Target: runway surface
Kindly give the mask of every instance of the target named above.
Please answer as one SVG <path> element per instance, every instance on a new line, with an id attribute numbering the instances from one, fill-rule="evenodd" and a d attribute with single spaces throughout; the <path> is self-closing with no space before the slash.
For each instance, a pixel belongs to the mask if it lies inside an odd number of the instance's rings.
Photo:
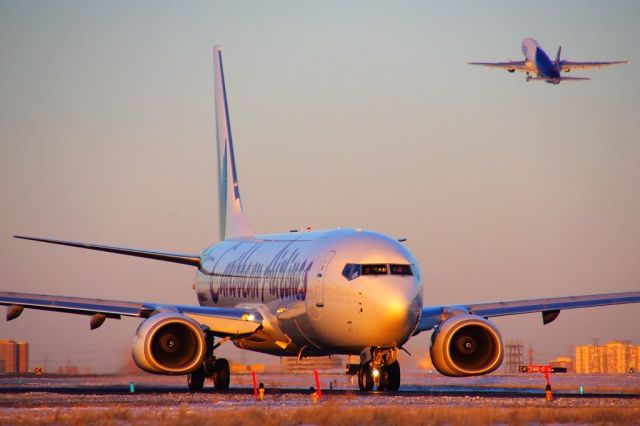
<path id="1" fill-rule="evenodd" d="M 141 376 L 109 376 L 57 377 L 53 376 L 0 378 L 0 407 L 33 407 L 41 405 L 66 405 L 82 402 L 88 405 L 117 403 L 126 405 L 188 403 L 213 403 L 228 406 L 244 406 L 254 403 L 251 374 L 234 375 L 231 389 L 226 392 L 217 392 L 208 382 L 203 392 L 194 393 L 189 392 L 183 377 Z M 403 384 L 399 392 L 361 392 L 346 376 L 339 374 L 322 374 L 321 379 L 324 399 L 337 401 L 354 400 L 366 405 L 393 404 L 405 405 L 443 403 L 463 406 L 474 405 L 473 401 L 484 401 L 479 404 L 496 403 L 503 405 L 516 405 L 546 403 L 543 376 L 510 376 L 491 375 L 486 377 L 457 379 L 417 374 L 403 376 Z M 554 398 L 571 405 L 618 404 L 640 404 L 640 375 L 591 376 L 569 375 L 552 377 Z M 268 403 L 301 405 L 310 402 L 309 386 L 315 386 L 313 374 L 259 374 L 258 381 L 265 384 Z M 580 386 L 584 389 L 581 395 Z"/>
<path id="2" fill-rule="evenodd" d="M 544 381 L 541 377 L 499 376 L 456 380 L 439 376 L 406 375 L 399 392 L 360 392 L 352 382 L 343 375 L 322 374 L 323 396 L 316 403 L 308 390 L 315 381 L 312 374 L 283 375 L 279 374 L 260 374 L 257 380 L 265 383 L 266 395 L 262 402 L 254 398 L 251 375 L 233 375 L 231 391 L 218 393 L 209 384 L 203 392 L 189 393 L 183 379 L 151 376 L 113 376 L 0 378 L 0 425 L 83 424 L 108 425 L 148 424 L 153 425 L 197 424 L 278 426 L 296 424 L 334 425 L 338 421 L 344 425 L 376 424 L 492 424 L 525 423 L 536 424 L 583 423 L 635 424 L 640 415 L 640 376 L 592 377 L 566 377 L 554 380 L 558 387 L 553 401 L 547 401 L 544 392 Z M 584 394 L 580 394 L 578 383 L 583 384 Z M 130 381 L 134 386 L 134 393 L 130 392 Z"/>
<path id="3" fill-rule="evenodd" d="M 545 398 L 545 389 L 524 389 L 514 388 L 494 389 L 490 388 L 424 387 L 403 388 L 396 392 L 379 391 L 363 392 L 352 389 L 322 390 L 325 396 L 357 395 L 362 397 L 377 398 L 393 397 L 398 398 L 406 397 L 410 398 L 423 396 L 444 397 L 503 398 Z M 102 385 L 44 386 L 24 385 L 0 386 L 0 394 L 13 394 L 36 393 L 71 395 L 126 395 L 133 394 L 146 395 L 169 394 L 180 394 L 195 395 L 184 386 L 135 385 L 132 393 L 128 384 L 121 385 Z M 584 393 L 555 391 L 555 398 L 597 399 L 601 398 L 640 400 L 640 394 L 634 393 L 606 392 L 594 392 Z M 220 396 L 227 395 L 234 397 L 245 396 L 253 396 L 254 392 L 252 388 L 233 388 L 227 391 L 221 392 L 209 387 L 203 390 L 200 394 L 207 395 L 215 394 Z M 309 393 L 307 389 L 293 388 L 270 388 L 267 392 L 271 395 L 286 396 L 305 395 Z M 4 405 L 0 399 L 0 406 Z"/>

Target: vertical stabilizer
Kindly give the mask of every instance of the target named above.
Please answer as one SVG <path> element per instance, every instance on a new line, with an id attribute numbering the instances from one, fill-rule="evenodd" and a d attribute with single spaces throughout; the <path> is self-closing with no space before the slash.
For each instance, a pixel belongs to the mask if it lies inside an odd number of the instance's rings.
<path id="1" fill-rule="evenodd" d="M 214 46 L 214 82 L 217 136 L 218 173 L 220 236 L 221 240 L 237 237 L 252 236 L 253 232 L 246 219 L 243 212 L 237 176 L 232 137 L 231 133 L 226 91 L 220 46 Z"/>
<path id="2" fill-rule="evenodd" d="M 554 66 L 557 71 L 560 72 L 562 67 L 561 66 L 561 46 L 559 46 L 556 57 L 554 62 Z"/>

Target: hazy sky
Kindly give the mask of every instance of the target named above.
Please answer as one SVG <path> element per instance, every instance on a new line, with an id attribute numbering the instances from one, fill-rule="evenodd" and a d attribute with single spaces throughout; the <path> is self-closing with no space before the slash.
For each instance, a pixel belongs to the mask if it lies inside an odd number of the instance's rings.
<path id="1" fill-rule="evenodd" d="M 191 285 L 196 272 L 190 267 L 14 240 L 15 233 L 144 248 L 196 253 L 218 239 L 212 45 L 222 44 L 237 159 L 245 210 L 257 232 L 277 232 L 308 225 L 317 229 L 344 226 L 367 228 L 408 239 L 407 245 L 420 262 L 425 281 L 425 305 L 640 290 L 640 52 L 639 1 L 491 2 L 142 2 L 0 1 L 0 289 L 140 301 L 197 303 Z M 120 366 L 128 354 L 138 319 L 108 320 L 101 328 L 90 333 L 88 317 L 26 310 L 19 320 L 0 323 L 0 337 L 29 341 L 34 367 L 48 354 L 50 367 L 69 361 L 103 371 Z M 543 327 L 539 314 L 495 319 L 505 340 L 519 339 L 534 346 L 541 362 L 566 353 L 571 345 L 590 343 L 592 338 L 640 340 L 637 305 L 562 312 L 556 322 Z M 523 75 L 465 65 L 466 60 L 521 60 L 520 43 L 527 36 L 535 37 L 553 58 L 560 43 L 564 57 L 571 60 L 631 60 L 631 65 L 573 73 L 593 80 L 552 85 L 525 81 Z M 408 346 L 416 361 L 427 348 L 429 334 L 422 334 Z M 223 353 L 237 361 L 257 359 L 228 345 Z"/>

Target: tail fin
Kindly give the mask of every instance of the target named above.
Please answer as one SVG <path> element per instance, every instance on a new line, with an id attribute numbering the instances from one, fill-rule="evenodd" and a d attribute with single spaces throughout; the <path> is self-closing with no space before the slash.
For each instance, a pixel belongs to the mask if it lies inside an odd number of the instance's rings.
<path id="1" fill-rule="evenodd" d="M 559 46 L 556 57 L 554 62 L 554 66 L 557 71 L 560 72 L 561 70 L 561 63 L 560 65 L 561 57 L 561 46 Z"/>
<path id="2" fill-rule="evenodd" d="M 228 108 L 226 91 L 220 46 L 214 46 L 214 82 L 217 136 L 219 201 L 220 239 L 248 236 L 252 236 L 253 232 L 246 219 L 243 211 L 238 182 Z"/>

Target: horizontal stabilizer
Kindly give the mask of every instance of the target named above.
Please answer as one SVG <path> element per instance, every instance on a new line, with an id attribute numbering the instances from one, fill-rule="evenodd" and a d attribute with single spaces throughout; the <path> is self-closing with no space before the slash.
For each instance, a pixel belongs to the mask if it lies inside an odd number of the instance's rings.
<path id="1" fill-rule="evenodd" d="M 558 84 L 563 81 L 580 81 L 591 80 L 590 78 L 584 77 L 557 77 L 553 78 L 545 77 L 531 77 L 531 76 L 526 79 L 528 81 L 532 80 L 537 81 L 543 81 L 552 84 Z"/>
<path id="2" fill-rule="evenodd" d="M 576 81 L 587 80 L 591 80 L 590 78 L 584 77 L 559 77 L 558 79 L 561 81 Z"/>
<path id="3" fill-rule="evenodd" d="M 62 245 L 87 249 L 131 256 L 151 259 L 194 266 L 200 266 L 200 256 L 196 255 L 164 252 L 127 248 L 102 245 L 90 244 L 78 242 L 67 241 L 50 239 L 31 237 L 15 235 L 14 237 L 20 239 L 42 242 Z"/>

